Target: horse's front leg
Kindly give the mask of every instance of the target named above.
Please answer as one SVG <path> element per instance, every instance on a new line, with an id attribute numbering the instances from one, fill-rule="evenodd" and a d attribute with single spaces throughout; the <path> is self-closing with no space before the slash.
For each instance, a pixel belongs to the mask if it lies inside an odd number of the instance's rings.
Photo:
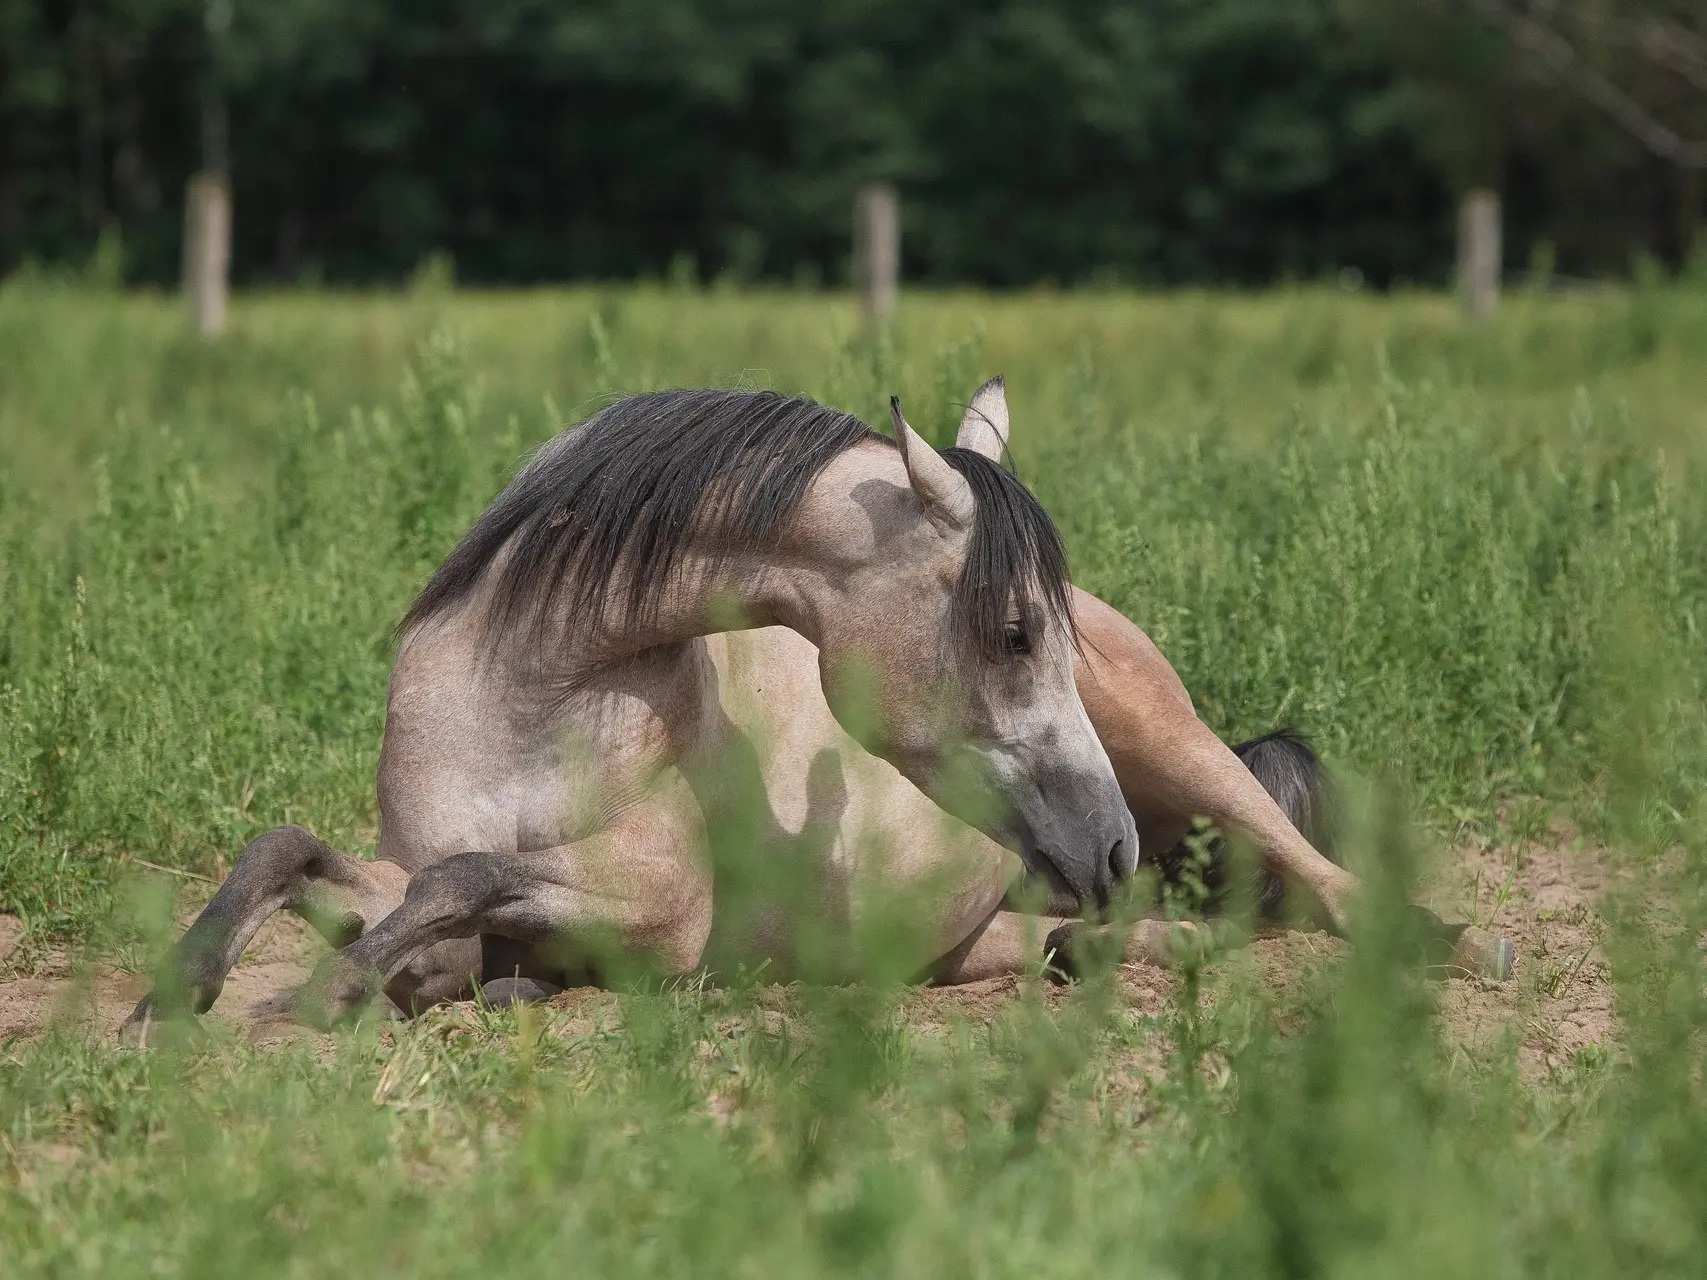
<path id="1" fill-rule="evenodd" d="M 1123 792 L 1147 840 L 1153 831 L 1167 831 L 1152 847 L 1167 848 L 1194 816 L 1205 816 L 1227 832 L 1248 838 L 1267 867 L 1290 884 L 1304 886 L 1320 903 L 1336 931 L 1347 932 L 1350 908 L 1360 889 L 1357 878 L 1324 856 L 1300 833 L 1250 769 L 1196 715 L 1177 677 L 1142 631 L 1112 607 L 1075 588 L 1073 609 L 1083 637 L 1083 657 L 1076 671 L 1078 687 L 1095 730 L 1107 750 Z M 1448 965 L 1502 981 L 1510 976 L 1515 955 L 1510 941 L 1470 925 L 1447 925 L 1420 907 L 1422 934 L 1429 939 L 1430 963 Z"/>
<path id="2" fill-rule="evenodd" d="M 617 955 L 666 974 L 688 973 L 699 963 L 711 926 L 712 880 L 703 854 L 703 829 L 699 812 L 684 784 L 649 798 L 588 839 L 543 850 L 519 853 L 465 852 L 416 871 L 401 905 L 351 946 L 325 957 L 298 997 L 298 1013 L 314 1025 L 329 1026 L 366 1006 L 383 989 L 405 1004 L 409 995 L 395 988 L 427 949 L 486 933 L 583 959 Z"/>
<path id="3" fill-rule="evenodd" d="M 160 964 L 152 990 L 138 1004 L 121 1029 L 121 1038 L 130 1043 L 145 1044 L 152 1028 L 162 1017 L 203 1013 L 217 1000 L 227 975 L 267 919 L 280 910 L 289 910 L 308 920 L 336 948 L 363 934 L 404 900 L 409 873 L 396 863 L 363 861 L 333 849 L 301 827 L 287 826 L 270 831 L 249 843 L 216 894 Z"/>

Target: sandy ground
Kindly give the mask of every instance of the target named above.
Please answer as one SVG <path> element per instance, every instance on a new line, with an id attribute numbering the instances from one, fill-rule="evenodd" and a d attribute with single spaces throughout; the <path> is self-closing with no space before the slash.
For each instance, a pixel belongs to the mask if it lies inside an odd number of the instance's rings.
<path id="1" fill-rule="evenodd" d="M 1432 902 L 1445 918 L 1465 919 L 1473 898 L 1479 899 L 1479 919 L 1514 942 L 1518 963 L 1512 982 L 1497 985 L 1477 980 L 1449 982 L 1442 996 L 1444 1022 L 1457 1043 L 1474 1057 L 1496 1052 L 1506 1036 L 1517 1037 L 1519 1070 L 1531 1079 L 1570 1062 L 1576 1053 L 1595 1045 L 1610 1049 L 1618 1036 L 1608 964 L 1602 946 L 1606 924 L 1597 910 L 1608 887 L 1609 857 L 1603 849 L 1585 848 L 1568 824 L 1556 821 L 1541 842 L 1459 850 L 1438 878 Z"/>
<path id="2" fill-rule="evenodd" d="M 60 1019 L 116 1037 L 118 1027 L 148 989 L 147 976 L 120 970 L 110 965 L 83 966 L 70 956 L 53 952 L 35 976 L 0 982 L 0 1043 L 17 1036 L 37 1035 Z M 289 1015 L 289 999 L 295 988 L 306 980 L 324 946 L 300 920 L 282 914 L 271 919 L 230 975 L 209 1017 L 237 1024 L 258 1041 L 298 1032 Z M 7 929 L 8 917 L 0 917 L 0 967 L 4 966 L 17 932 L 15 922 Z"/>
<path id="3" fill-rule="evenodd" d="M 1461 848 L 1444 860 L 1427 893 L 1429 902 L 1448 920 L 1475 919 L 1511 939 L 1517 950 L 1517 973 L 1503 985 L 1474 978 L 1447 978 L 1439 987 L 1443 1034 L 1463 1052 L 1478 1060 L 1502 1054 L 1509 1038 L 1516 1041 L 1521 1074 L 1536 1079 L 1590 1045 L 1610 1046 L 1617 1034 L 1596 906 L 1604 889 L 1603 855 L 1582 849 L 1568 828 L 1556 824 L 1543 843 Z M 56 1019 L 66 1019 L 113 1037 L 119 1025 L 146 989 L 146 978 L 105 965 L 79 972 L 68 956 L 50 955 L 33 976 L 0 981 L 0 1041 L 38 1035 Z M 229 978 L 209 1018 L 233 1023 L 258 1042 L 317 1036 L 289 1018 L 289 996 L 309 974 L 324 945 L 298 920 L 280 915 L 267 925 Z M 918 991 L 909 998 L 909 1017 L 922 1030 L 945 1028 L 957 1018 L 980 1024 L 995 1016 L 1021 989 L 1017 980 L 1001 979 L 960 988 Z M 1253 942 L 1250 959 L 1268 982 L 1282 991 L 1302 970 L 1335 962 L 1347 953 L 1344 944 L 1323 934 L 1293 932 Z M 1135 1015 L 1165 1014 L 1176 980 L 1166 972 L 1135 965 L 1122 971 L 1121 992 Z M 613 1013 L 614 997 L 592 991 L 567 993 L 553 1002 L 573 1023 Z M 16 920 L 0 915 L 0 974 L 8 973 L 19 930 Z"/>

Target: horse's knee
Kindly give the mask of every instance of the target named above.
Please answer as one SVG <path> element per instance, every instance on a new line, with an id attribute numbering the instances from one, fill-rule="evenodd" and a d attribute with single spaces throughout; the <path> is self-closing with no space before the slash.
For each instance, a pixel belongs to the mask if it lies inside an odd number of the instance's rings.
<path id="1" fill-rule="evenodd" d="M 508 894 L 512 895 L 524 886 L 513 885 L 514 868 L 506 868 L 501 857 L 485 852 L 466 852 L 445 858 L 421 868 L 409 877 L 403 899 L 413 908 L 443 914 L 474 918 L 483 914 Z"/>
<path id="2" fill-rule="evenodd" d="M 468 964 L 458 961 L 456 977 L 482 969 L 479 934 L 499 935 L 525 945 L 562 972 L 604 971 L 637 960 L 645 970 L 673 975 L 691 972 L 699 963 L 711 928 L 710 888 L 691 877 L 656 877 L 640 873 L 624 884 L 621 896 L 595 892 L 576 883 L 573 860 L 560 866 L 562 854 L 549 852 L 539 855 L 472 852 L 452 855 L 414 872 L 402 906 L 388 922 L 367 958 L 388 974 L 397 972 L 391 962 L 424 943 L 440 943 L 448 937 L 473 944 Z"/>
<path id="3" fill-rule="evenodd" d="M 239 863 L 280 865 L 296 872 L 313 872 L 317 864 L 333 851 L 328 846 L 306 829 L 296 825 L 288 825 L 269 830 L 248 843 L 239 858 Z"/>
<path id="4" fill-rule="evenodd" d="M 331 851 L 316 837 L 297 825 L 269 830 L 248 843 L 225 881 L 180 941 L 179 950 L 186 968 L 211 967 L 221 974 L 236 957 L 225 955 L 231 933 L 250 923 L 258 926 L 257 913 L 267 914 L 288 903 L 293 888 L 310 867 Z"/>

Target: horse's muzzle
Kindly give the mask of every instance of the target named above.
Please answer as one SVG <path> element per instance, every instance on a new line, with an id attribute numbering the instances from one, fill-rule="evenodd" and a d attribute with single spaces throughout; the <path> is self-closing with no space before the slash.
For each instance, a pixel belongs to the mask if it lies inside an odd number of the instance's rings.
<path id="1" fill-rule="evenodd" d="M 1022 858 L 1033 872 L 1042 875 L 1054 888 L 1068 891 L 1081 908 L 1107 909 L 1117 886 L 1132 875 L 1138 862 L 1139 842 L 1136 826 L 1121 797 L 1112 801 L 1099 796 L 1100 803 L 1046 803 L 1055 798 L 1041 791 L 1037 799 L 1045 801 L 1041 812 L 1017 812 L 1018 841 Z"/>

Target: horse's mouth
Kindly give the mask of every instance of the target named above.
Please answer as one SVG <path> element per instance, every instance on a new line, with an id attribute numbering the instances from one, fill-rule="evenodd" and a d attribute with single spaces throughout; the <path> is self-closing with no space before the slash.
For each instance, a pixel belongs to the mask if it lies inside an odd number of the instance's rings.
<path id="1" fill-rule="evenodd" d="M 1020 855 L 1029 875 L 1042 881 L 1049 888 L 1051 901 L 1050 914 L 1062 914 L 1060 908 L 1070 903 L 1074 912 L 1082 912 L 1091 897 L 1074 886 L 1048 852 L 1030 840 L 1021 838 L 1018 842 Z"/>

